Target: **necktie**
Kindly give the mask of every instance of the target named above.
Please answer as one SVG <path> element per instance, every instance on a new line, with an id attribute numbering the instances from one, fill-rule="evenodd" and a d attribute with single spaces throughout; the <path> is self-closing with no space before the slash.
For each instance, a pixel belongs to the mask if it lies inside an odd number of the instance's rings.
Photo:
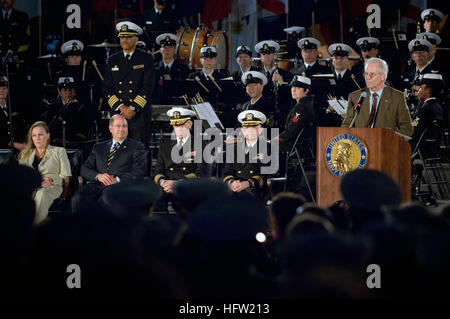
<path id="1" fill-rule="evenodd" d="M 181 149 L 183 145 L 183 141 L 184 140 L 180 139 L 177 144 L 177 148 L 180 149 Z"/>
<path id="2" fill-rule="evenodd" d="M 306 68 L 306 70 L 310 70 L 311 66 L 309 65 L 307 65 Z"/>
<path id="3" fill-rule="evenodd" d="M 5 20 L 8 20 L 9 16 L 9 13 L 7 12 L 5 12 Z"/>
<path id="4" fill-rule="evenodd" d="M 271 71 L 266 71 L 266 76 L 269 81 L 271 78 L 271 76 L 269 75 L 271 75 L 270 72 Z"/>
<path id="5" fill-rule="evenodd" d="M 341 80 L 342 78 L 342 76 L 340 72 L 338 75 L 338 80 Z"/>
<path id="6" fill-rule="evenodd" d="M 377 93 L 373 93 L 372 98 L 373 96 L 373 100 L 372 107 L 368 123 L 367 122 L 367 127 L 371 128 L 373 123 L 374 123 L 376 107 L 377 107 Z"/>
<path id="7" fill-rule="evenodd" d="M 130 61 L 131 55 L 130 54 L 126 54 L 125 57 L 126 61 L 129 62 Z"/>
<path id="8" fill-rule="evenodd" d="M 5 116 L 8 116 L 7 108 L 2 106 L 1 107 L 2 111 L 4 112 Z"/>
<path id="9" fill-rule="evenodd" d="M 170 70 L 168 65 L 166 65 L 165 68 L 165 72 L 166 74 L 170 73 Z"/>
<path id="10" fill-rule="evenodd" d="M 113 148 L 110 152 L 108 156 L 107 162 L 107 166 L 109 167 L 111 163 L 113 158 L 114 158 L 115 154 L 117 151 L 120 145 L 120 143 L 118 142 L 116 142 Z"/>

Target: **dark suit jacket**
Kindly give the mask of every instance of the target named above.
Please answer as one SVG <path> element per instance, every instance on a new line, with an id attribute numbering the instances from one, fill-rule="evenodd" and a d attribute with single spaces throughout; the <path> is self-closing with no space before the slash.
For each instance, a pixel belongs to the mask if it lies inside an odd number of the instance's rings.
<path id="1" fill-rule="evenodd" d="M 30 38 L 27 33 L 27 29 L 29 25 L 28 15 L 24 12 L 13 9 L 9 18 L 5 21 L 1 10 L 0 13 L 0 55 L 4 56 L 9 49 L 13 50 L 14 53 L 18 53 L 27 51 L 29 47 L 30 42 Z"/>
<path id="2" fill-rule="evenodd" d="M 404 135 L 411 136 L 413 132 L 412 124 L 408 108 L 403 93 L 388 86 L 385 86 L 379 102 L 378 109 L 375 119 L 375 123 L 374 127 L 379 128 L 390 128 Z M 357 103 L 362 92 L 365 91 L 367 95 L 362 104 L 360 112 L 355 121 L 354 127 L 363 128 L 367 126 L 370 114 L 370 93 L 368 88 L 364 88 L 353 92 L 349 95 L 347 113 L 341 127 L 349 127 L 354 115 L 354 108 Z"/>
<path id="3" fill-rule="evenodd" d="M 117 176 L 121 179 L 139 178 L 143 177 L 147 174 L 148 164 L 148 157 L 144 145 L 140 142 L 127 137 L 124 141 L 116 153 L 109 167 L 107 165 L 107 159 L 111 148 L 112 140 L 97 143 L 94 147 L 88 158 L 81 169 L 81 175 L 89 181 L 93 182 L 98 173 L 106 173 Z"/>
<path id="4" fill-rule="evenodd" d="M 182 63 L 175 59 L 168 73 L 167 72 L 164 67 L 164 62 L 162 61 L 158 61 L 155 65 L 155 70 L 156 68 L 159 72 L 160 77 L 163 81 L 164 79 L 164 75 L 169 73 L 171 81 L 172 80 L 186 80 L 189 74 L 189 70 L 188 66 Z"/>
<path id="5" fill-rule="evenodd" d="M 303 76 L 310 77 L 315 74 L 331 74 L 332 72 L 330 68 L 326 66 L 319 64 L 316 60 L 316 62 L 310 69 L 306 69 L 306 66 L 303 64 L 296 73 Z"/>

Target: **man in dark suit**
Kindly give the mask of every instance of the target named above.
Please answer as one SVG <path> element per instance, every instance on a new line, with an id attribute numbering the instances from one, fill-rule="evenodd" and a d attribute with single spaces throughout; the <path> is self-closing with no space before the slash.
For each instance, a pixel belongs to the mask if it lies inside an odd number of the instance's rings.
<path id="1" fill-rule="evenodd" d="M 365 76 L 366 88 L 353 92 L 349 95 L 348 106 L 346 116 L 341 127 L 364 127 L 389 128 L 402 134 L 408 136 L 412 135 L 413 129 L 409 112 L 403 93 L 384 84 L 388 73 L 388 68 L 387 64 L 384 60 L 376 58 L 372 58 L 366 61 L 365 72 Z M 363 91 L 366 95 L 359 108 L 357 105 Z M 355 116 L 355 107 L 357 113 Z M 354 119 L 354 125 L 351 125 Z"/>
<path id="2" fill-rule="evenodd" d="M 431 8 L 430 8 L 423 10 L 421 13 L 421 18 L 424 22 L 423 25 L 426 32 L 430 32 L 435 33 L 439 30 L 439 26 L 440 22 L 444 19 L 444 14 L 439 10 Z"/>
<path id="3" fill-rule="evenodd" d="M 265 86 L 268 82 L 267 77 L 262 73 L 258 71 L 249 71 L 244 73 L 241 77 L 242 84 L 244 82 L 246 93 L 250 99 L 241 106 L 242 111 L 251 110 L 255 110 L 259 111 L 263 113 L 271 118 L 271 122 L 270 126 L 273 126 L 273 120 L 275 113 L 274 104 L 263 92 Z"/>
<path id="4" fill-rule="evenodd" d="M 121 114 L 128 120 L 130 137 L 140 141 L 147 145 L 148 141 L 147 134 L 147 125 L 150 118 L 150 98 L 153 92 L 155 72 L 153 66 L 152 56 L 136 49 L 136 44 L 138 37 L 143 31 L 138 25 L 128 21 L 117 23 L 116 28 L 119 33 L 120 43 L 123 50 L 111 56 L 110 57 L 105 68 L 104 83 L 104 91 L 109 105 L 112 111 Z"/>
<path id="5" fill-rule="evenodd" d="M 362 60 L 359 63 L 353 66 L 351 70 L 356 77 L 357 82 L 361 87 L 365 86 L 364 75 L 363 77 L 364 69 L 364 62 L 369 59 L 373 57 L 380 57 L 380 42 L 377 38 L 371 37 L 362 37 L 357 40 L 356 45 L 360 48 Z"/>
<path id="6" fill-rule="evenodd" d="M 1 3 L 2 8 L 0 16 L 0 56 L 5 56 L 8 50 L 12 50 L 14 55 L 20 56 L 28 51 L 30 42 L 29 23 L 28 15 L 24 12 L 16 10 L 13 7 L 15 0 L 2 0 Z"/>
<path id="7" fill-rule="evenodd" d="M 109 129 L 112 135 L 112 139 L 96 144 L 88 158 L 81 169 L 81 174 L 83 178 L 87 180 L 87 184 L 75 194 L 72 200 L 72 208 L 73 212 L 77 212 L 86 204 L 97 201 L 101 198 L 103 190 L 109 186 L 127 180 L 142 178 L 147 174 L 148 164 L 147 153 L 144 146 L 141 142 L 128 138 L 128 126 L 127 121 L 123 115 L 114 115 L 110 121 Z"/>
<path id="8" fill-rule="evenodd" d="M 26 138 L 26 124 L 23 118 L 13 107 L 9 108 L 8 101 L 8 80 L 6 76 L 0 76 L 0 148 L 10 148 L 12 141 L 20 143 L 24 142 Z"/>
<path id="9" fill-rule="evenodd" d="M 319 53 L 318 49 L 321 44 L 319 40 L 309 37 L 299 39 L 298 43 L 298 47 L 301 49 L 301 53 L 303 61 L 303 65 L 298 69 L 298 74 L 311 78 L 315 74 L 328 74 L 332 72 L 329 67 L 319 64 L 317 60 Z"/>
<path id="10" fill-rule="evenodd" d="M 177 29 L 177 25 L 176 20 L 173 13 L 167 5 L 167 0 L 154 0 L 151 8 L 145 9 L 141 17 L 141 24 L 146 26 L 146 27 L 150 32 L 161 31 L 174 31 Z M 144 7 L 147 3 L 151 1 L 144 1 Z M 149 39 L 149 40 L 153 42 L 153 39 Z"/>

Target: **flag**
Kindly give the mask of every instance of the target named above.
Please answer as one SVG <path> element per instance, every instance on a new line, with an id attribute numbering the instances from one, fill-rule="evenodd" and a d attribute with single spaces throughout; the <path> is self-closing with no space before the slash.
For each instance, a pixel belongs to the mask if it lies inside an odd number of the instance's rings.
<path id="1" fill-rule="evenodd" d="M 288 9 L 288 0 L 258 0 L 258 5 L 265 10 L 269 11 L 275 14 L 276 15 L 280 15 L 288 12 L 287 7 Z"/>
<path id="2" fill-rule="evenodd" d="M 231 11 L 231 6 L 232 0 L 205 0 L 204 5 L 202 19 L 202 23 L 203 23 L 210 28 L 212 28 L 212 22 L 225 18 Z"/>
<path id="3" fill-rule="evenodd" d="M 119 17 L 127 17 L 135 15 L 142 13 L 143 9 L 143 0 L 117 0 L 117 5 L 118 13 Z"/>

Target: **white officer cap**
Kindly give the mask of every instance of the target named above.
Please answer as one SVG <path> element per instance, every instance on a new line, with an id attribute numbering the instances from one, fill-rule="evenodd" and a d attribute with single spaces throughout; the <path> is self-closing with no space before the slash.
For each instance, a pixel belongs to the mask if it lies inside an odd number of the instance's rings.
<path id="1" fill-rule="evenodd" d="M 163 33 L 157 37 L 155 41 L 158 45 L 163 46 L 175 46 L 177 43 L 177 37 L 175 34 L 169 33 Z"/>
<path id="2" fill-rule="evenodd" d="M 430 43 L 438 45 L 442 42 L 441 37 L 435 33 L 429 32 L 422 32 L 416 36 L 416 39 L 424 39 L 429 41 Z"/>
<path id="3" fill-rule="evenodd" d="M 62 87 L 70 88 L 74 87 L 74 81 L 73 77 L 60 77 L 58 80 L 58 88 L 64 88 Z"/>
<path id="4" fill-rule="evenodd" d="M 428 51 L 432 50 L 432 45 L 428 40 L 422 39 L 414 39 L 409 42 L 408 47 L 410 52 L 419 51 Z"/>
<path id="5" fill-rule="evenodd" d="M 265 123 L 267 119 L 265 115 L 261 112 L 256 110 L 247 110 L 238 114 L 238 120 L 242 125 L 243 126 L 256 126 Z"/>
<path id="6" fill-rule="evenodd" d="M 136 43 L 136 47 L 145 49 L 146 47 L 146 43 L 143 41 L 137 41 Z"/>
<path id="7" fill-rule="evenodd" d="M 351 47 L 345 44 L 341 43 L 334 43 L 328 47 L 328 52 L 333 56 L 348 56 L 353 51 Z"/>
<path id="8" fill-rule="evenodd" d="M 217 55 L 217 51 L 216 47 L 212 46 L 205 46 L 200 49 L 200 56 L 201 58 L 205 58 L 210 57 L 210 58 L 218 56 Z"/>
<path id="9" fill-rule="evenodd" d="M 444 16 L 444 14 L 440 11 L 436 9 L 430 8 L 422 11 L 421 15 L 421 19 L 424 21 L 429 19 L 436 20 L 439 22 L 443 20 Z"/>
<path id="10" fill-rule="evenodd" d="M 193 111 L 189 109 L 181 107 L 172 107 L 171 109 L 167 111 L 167 114 L 169 118 L 171 126 L 172 125 L 182 125 L 188 121 L 189 120 L 196 117 L 196 113 Z"/>
<path id="11" fill-rule="evenodd" d="M 380 43 L 380 42 L 377 38 L 371 37 L 361 37 L 363 38 L 359 38 L 356 42 L 357 46 L 362 50 L 369 50 L 373 48 L 378 48 L 378 46 Z"/>
<path id="12" fill-rule="evenodd" d="M 82 42 L 78 40 L 71 40 L 64 42 L 61 46 L 61 50 L 62 54 L 67 56 L 72 55 L 80 55 L 84 48 L 84 46 Z"/>
<path id="13" fill-rule="evenodd" d="M 0 76 L 0 86 L 7 86 L 8 84 L 8 78 L 5 76 Z"/>
<path id="14" fill-rule="evenodd" d="M 280 45 L 276 42 L 272 40 L 267 40 L 259 42 L 255 45 L 255 51 L 256 51 L 261 54 L 268 54 L 277 52 L 280 48 Z"/>
<path id="15" fill-rule="evenodd" d="M 289 34 L 297 35 L 305 31 L 305 28 L 300 26 L 293 26 L 288 28 L 282 29 Z"/>
<path id="16" fill-rule="evenodd" d="M 249 55 L 250 57 L 252 56 L 252 52 L 250 48 L 248 46 L 242 45 L 238 47 L 236 51 L 236 58 L 239 54 L 243 53 Z"/>
<path id="17" fill-rule="evenodd" d="M 127 36 L 138 36 L 142 34 L 143 32 L 142 28 L 140 27 L 136 24 L 132 22 L 128 21 L 122 21 L 124 22 L 120 22 L 116 25 L 116 29 L 118 32 L 118 37 Z"/>
<path id="18" fill-rule="evenodd" d="M 291 82 L 290 81 L 290 86 L 301 87 L 311 89 L 311 79 L 307 77 L 298 75 L 294 75 L 294 76 Z"/>
<path id="19" fill-rule="evenodd" d="M 308 49 L 316 49 L 320 47 L 321 45 L 320 41 L 314 38 L 310 37 L 306 37 L 299 40 L 297 44 L 298 46 L 301 50 Z"/>
<path id="20" fill-rule="evenodd" d="M 267 77 L 262 73 L 258 71 L 248 71 L 244 73 L 243 73 L 241 77 L 241 80 L 244 85 L 246 85 L 252 83 L 259 83 L 263 85 L 266 85 L 268 81 Z"/>

